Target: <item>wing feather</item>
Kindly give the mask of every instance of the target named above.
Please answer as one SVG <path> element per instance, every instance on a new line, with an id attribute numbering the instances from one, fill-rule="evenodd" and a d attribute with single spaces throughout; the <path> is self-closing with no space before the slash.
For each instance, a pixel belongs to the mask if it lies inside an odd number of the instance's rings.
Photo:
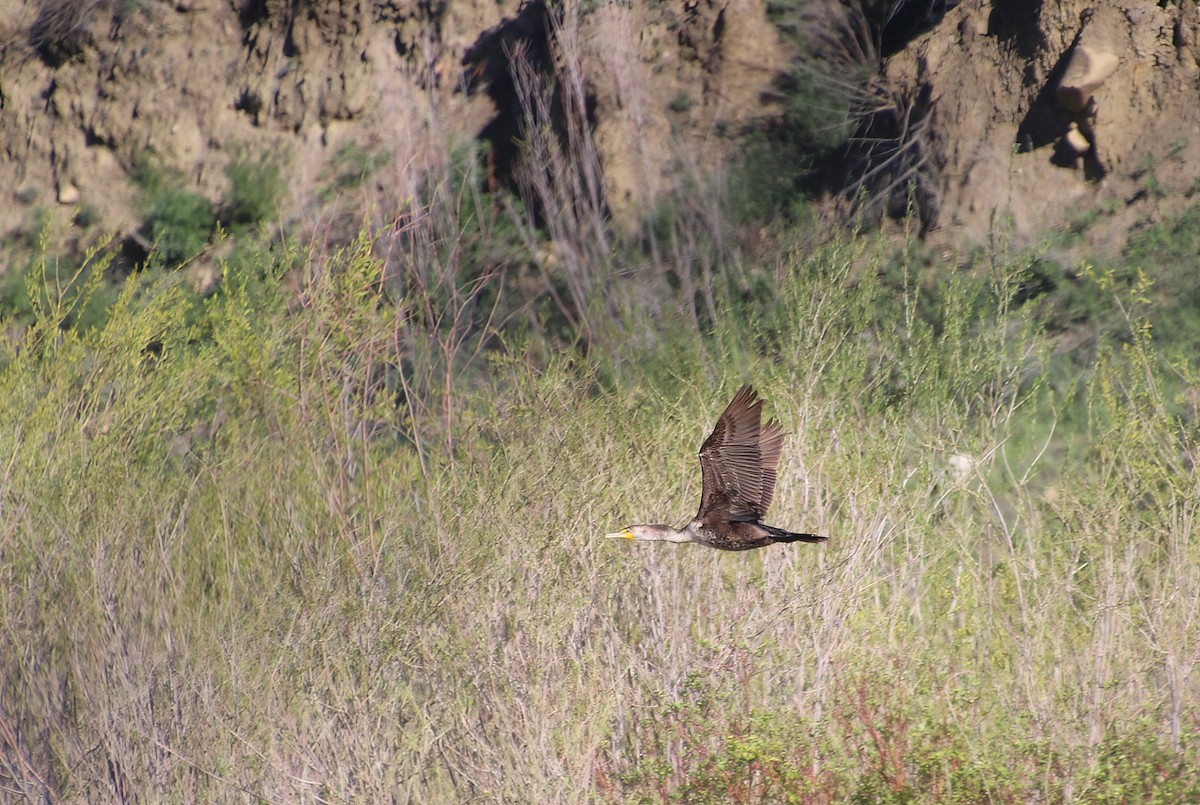
<path id="1" fill-rule="evenodd" d="M 761 423 L 762 403 L 751 386 L 743 385 L 726 408 L 701 448 L 699 455 L 703 474 L 703 490 L 699 517 L 718 516 L 728 520 L 757 520 L 763 517 L 772 500 L 776 478 L 776 469 L 781 453 L 784 434 L 779 422 L 771 421 L 763 428 Z"/>
<path id="2" fill-rule="evenodd" d="M 784 437 L 784 432 L 781 425 L 776 420 L 770 420 L 762 430 L 759 444 L 762 474 L 759 504 L 759 511 L 760 517 L 764 515 L 771 505 L 776 483 L 778 462 L 781 456 Z"/>

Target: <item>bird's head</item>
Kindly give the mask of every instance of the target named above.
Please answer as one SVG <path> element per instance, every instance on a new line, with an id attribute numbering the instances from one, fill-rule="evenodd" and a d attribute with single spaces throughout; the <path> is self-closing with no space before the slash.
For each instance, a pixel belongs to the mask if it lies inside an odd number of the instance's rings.
<path id="1" fill-rule="evenodd" d="M 616 532 L 606 534 L 604 538 L 613 539 L 637 539 L 634 530 L 638 526 L 630 526 Z"/>

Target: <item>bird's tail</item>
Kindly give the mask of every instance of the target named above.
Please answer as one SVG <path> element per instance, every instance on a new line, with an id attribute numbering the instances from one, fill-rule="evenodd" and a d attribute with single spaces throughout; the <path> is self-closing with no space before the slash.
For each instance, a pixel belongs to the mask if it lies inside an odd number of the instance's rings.
<path id="1" fill-rule="evenodd" d="M 797 533 L 791 532 L 771 526 L 763 524 L 763 526 L 769 533 L 773 541 L 786 543 L 797 542 L 817 543 L 826 541 L 829 537 L 804 533 Z"/>

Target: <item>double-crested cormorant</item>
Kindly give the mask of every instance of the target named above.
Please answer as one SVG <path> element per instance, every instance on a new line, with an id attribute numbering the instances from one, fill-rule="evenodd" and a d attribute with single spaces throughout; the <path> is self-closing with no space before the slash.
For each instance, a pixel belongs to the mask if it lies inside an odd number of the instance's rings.
<path id="1" fill-rule="evenodd" d="M 761 522 L 772 500 L 784 434 L 779 422 L 772 420 L 761 427 L 762 402 L 750 385 L 744 385 L 733 398 L 699 452 L 703 478 L 702 501 L 696 517 L 681 531 L 665 525 L 634 525 L 605 537 L 679 543 L 694 542 L 718 549 L 736 551 L 757 548 L 778 542 L 822 542 L 828 537 L 787 531 Z"/>

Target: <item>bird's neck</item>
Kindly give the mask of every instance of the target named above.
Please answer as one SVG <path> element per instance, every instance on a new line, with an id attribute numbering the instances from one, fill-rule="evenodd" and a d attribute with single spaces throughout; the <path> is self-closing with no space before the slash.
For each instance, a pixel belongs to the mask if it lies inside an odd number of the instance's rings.
<path id="1" fill-rule="evenodd" d="M 693 541 L 693 536 L 687 529 L 681 530 L 665 525 L 652 525 L 644 527 L 649 531 L 653 532 L 653 539 L 657 541 L 665 541 L 675 543 L 685 543 Z"/>
<path id="2" fill-rule="evenodd" d="M 702 522 L 701 518 L 697 517 L 687 524 L 681 533 L 686 535 L 686 541 L 702 541 Z"/>

